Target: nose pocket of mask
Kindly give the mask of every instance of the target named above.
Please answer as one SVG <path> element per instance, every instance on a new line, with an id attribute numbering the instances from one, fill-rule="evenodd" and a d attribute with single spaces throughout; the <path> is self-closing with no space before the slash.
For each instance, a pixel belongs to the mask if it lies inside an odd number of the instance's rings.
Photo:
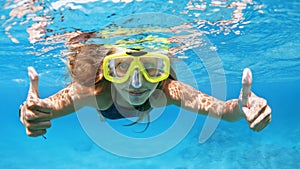
<path id="1" fill-rule="evenodd" d="M 135 88 L 140 88 L 142 85 L 140 74 L 138 69 L 135 69 L 133 73 L 132 78 L 131 85 Z"/>

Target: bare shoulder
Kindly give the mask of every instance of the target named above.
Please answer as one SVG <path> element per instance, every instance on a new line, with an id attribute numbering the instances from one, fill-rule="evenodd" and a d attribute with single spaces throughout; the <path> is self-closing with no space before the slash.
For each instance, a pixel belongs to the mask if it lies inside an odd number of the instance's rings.
<path id="1" fill-rule="evenodd" d="M 184 90 L 186 90 L 191 87 L 190 86 L 182 82 L 176 80 L 170 79 L 166 79 L 168 80 L 165 80 L 162 86 L 162 89 L 164 93 L 168 96 L 173 99 L 180 99 L 182 94 L 183 89 Z"/>
<path id="2" fill-rule="evenodd" d="M 176 100 L 180 100 L 182 97 L 182 91 L 185 85 L 183 85 L 185 84 L 176 80 L 171 79 L 167 79 L 163 82 L 162 86 L 162 90 L 165 95 L 166 95 L 167 99 L 167 103 L 170 104 L 176 104 Z"/>
<path id="3" fill-rule="evenodd" d="M 72 85 L 68 86 L 69 90 L 73 90 L 72 94 L 75 99 L 78 100 L 83 104 L 87 106 L 93 107 L 97 109 L 105 109 L 111 106 L 112 102 L 111 91 L 110 87 L 110 83 L 104 83 L 97 84 L 93 86 L 85 86 L 78 83 L 73 83 Z"/>

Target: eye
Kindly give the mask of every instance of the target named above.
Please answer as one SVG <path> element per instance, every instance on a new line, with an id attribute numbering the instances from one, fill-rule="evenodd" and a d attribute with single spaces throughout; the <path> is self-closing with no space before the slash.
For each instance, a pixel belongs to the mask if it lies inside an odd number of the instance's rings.
<path id="1" fill-rule="evenodd" d="M 146 70 L 147 69 L 151 69 L 155 68 L 155 64 L 150 62 L 147 62 L 143 64 Z"/>
<path id="2" fill-rule="evenodd" d="M 130 65 L 128 62 L 120 62 L 116 67 L 116 69 L 123 72 L 128 70 L 128 69 Z"/>
<path id="3" fill-rule="evenodd" d="M 144 65 L 145 69 L 150 76 L 158 76 L 159 74 L 159 70 L 157 69 L 157 65 L 151 62 L 146 62 L 148 63 L 144 63 Z"/>

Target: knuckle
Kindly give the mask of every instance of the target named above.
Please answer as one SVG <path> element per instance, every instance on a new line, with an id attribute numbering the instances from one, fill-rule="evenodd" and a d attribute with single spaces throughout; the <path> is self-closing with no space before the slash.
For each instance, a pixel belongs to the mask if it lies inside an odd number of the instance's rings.
<path id="1" fill-rule="evenodd" d="M 28 132 L 27 135 L 31 137 L 36 137 L 37 135 L 31 132 Z"/>
<path id="2" fill-rule="evenodd" d="M 24 125 L 25 125 L 25 123 L 23 115 L 21 114 L 19 118 L 20 122 Z"/>
<path id="3" fill-rule="evenodd" d="M 50 121 L 47 123 L 47 128 L 50 128 L 52 125 Z"/>
<path id="4" fill-rule="evenodd" d="M 26 120 L 24 124 L 25 128 L 29 129 L 33 126 L 28 122 Z"/>
<path id="5" fill-rule="evenodd" d="M 35 133 L 27 128 L 26 129 L 26 134 L 29 136 L 34 137 L 35 135 Z"/>
<path id="6" fill-rule="evenodd" d="M 34 118 L 35 116 L 32 112 L 26 111 L 24 117 L 25 120 L 28 120 Z"/>
<path id="7" fill-rule="evenodd" d="M 27 108 L 29 108 L 35 105 L 35 103 L 34 99 L 29 96 L 26 102 Z"/>
<path id="8" fill-rule="evenodd" d="M 46 134 L 46 129 L 42 129 L 44 130 L 40 130 L 40 135 L 42 135 Z"/>
<path id="9" fill-rule="evenodd" d="M 27 121 L 26 120 L 24 125 L 26 129 L 27 128 L 29 130 L 34 129 L 35 125 L 31 122 Z"/>
<path id="10" fill-rule="evenodd" d="M 35 98 L 34 96 L 30 95 L 29 95 L 26 102 L 27 102 L 26 105 L 27 103 L 27 108 L 31 109 L 35 107 L 35 106 L 39 106 L 40 100 L 39 98 Z"/>

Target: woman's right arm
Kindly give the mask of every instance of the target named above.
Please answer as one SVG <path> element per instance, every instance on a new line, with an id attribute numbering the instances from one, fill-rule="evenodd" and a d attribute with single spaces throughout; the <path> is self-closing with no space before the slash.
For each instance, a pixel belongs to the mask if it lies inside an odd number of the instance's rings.
<path id="1" fill-rule="evenodd" d="M 49 129 L 51 125 L 50 120 L 59 117 L 67 115 L 76 111 L 76 109 L 79 109 L 88 104 L 90 96 L 92 96 L 93 92 L 91 88 L 80 85 L 76 83 L 71 84 L 57 93 L 49 97 L 44 99 L 40 99 L 38 89 L 38 75 L 33 67 L 28 67 L 28 74 L 30 78 L 30 86 L 27 98 L 23 105 L 20 106 L 19 116 L 21 121 L 25 127 L 27 136 L 39 136 L 45 134 L 48 127 Z"/>

